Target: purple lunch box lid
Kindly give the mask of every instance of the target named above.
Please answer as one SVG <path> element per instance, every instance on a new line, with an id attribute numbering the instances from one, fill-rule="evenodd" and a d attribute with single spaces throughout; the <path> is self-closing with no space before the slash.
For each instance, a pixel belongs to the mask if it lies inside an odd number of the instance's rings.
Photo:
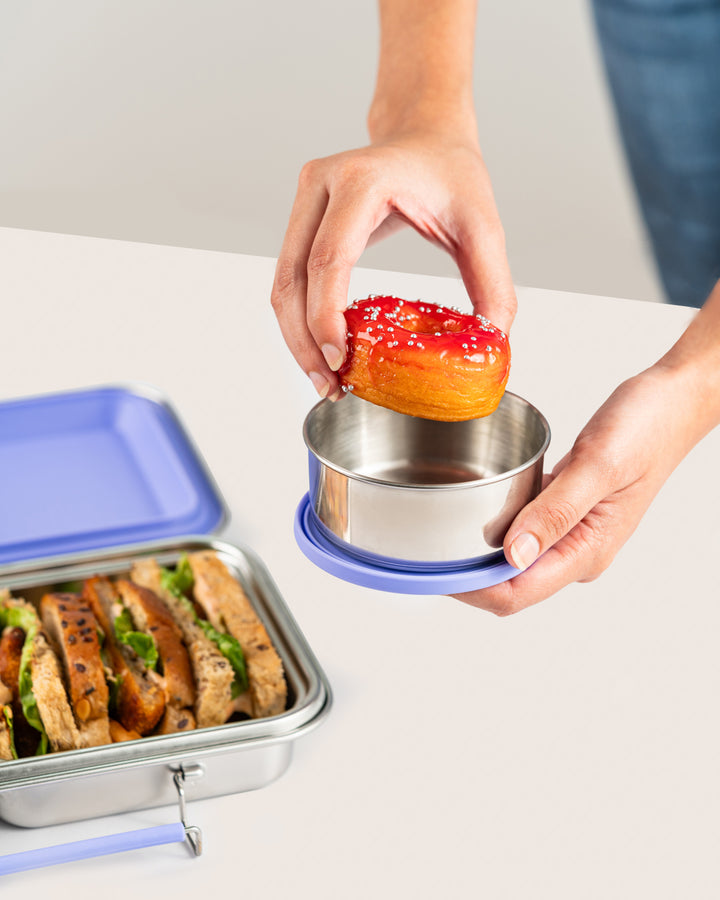
<path id="1" fill-rule="evenodd" d="M 459 593 L 489 587 L 506 581 L 519 574 L 519 570 L 510 565 L 502 555 L 483 562 L 469 564 L 459 568 L 450 568 L 440 565 L 437 570 L 427 569 L 420 571 L 412 568 L 403 569 L 401 562 L 397 566 L 388 566 L 386 561 L 379 556 L 374 563 L 370 554 L 364 553 L 362 557 L 356 556 L 327 539 L 310 503 L 309 494 L 305 494 L 297 509 L 294 522 L 294 531 L 296 542 L 305 556 L 321 569 L 345 581 L 368 588 L 396 593 L 423 595 Z"/>
<path id="2" fill-rule="evenodd" d="M 189 534 L 207 534 L 219 529 L 226 518 L 226 507 L 203 460 L 168 401 L 158 390 L 140 384 L 104 386 L 0 402 L 0 564 L 112 547 Z"/>

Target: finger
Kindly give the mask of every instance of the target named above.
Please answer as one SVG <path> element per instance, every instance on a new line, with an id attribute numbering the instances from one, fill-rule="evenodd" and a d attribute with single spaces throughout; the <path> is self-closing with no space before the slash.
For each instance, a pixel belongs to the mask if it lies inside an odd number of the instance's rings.
<path id="1" fill-rule="evenodd" d="M 502 616 L 512 614 L 544 600 L 573 582 L 587 582 L 598 578 L 610 565 L 618 551 L 630 537 L 647 509 L 652 497 L 638 481 L 626 490 L 598 502 L 577 525 L 544 552 L 532 566 L 506 582 L 486 589 L 455 596 L 462 601 Z"/>
<path id="2" fill-rule="evenodd" d="M 309 330 L 331 369 L 336 372 L 343 363 L 346 353 L 346 322 L 343 313 L 347 306 L 349 285 L 352 268 L 360 257 L 371 235 L 389 215 L 388 203 L 370 194 L 358 194 L 356 188 L 351 186 L 331 193 L 324 216 L 315 237 L 308 261 L 307 318 Z"/>
<path id="3" fill-rule="evenodd" d="M 553 479 L 563 470 L 570 460 L 573 454 L 573 450 L 569 450 L 554 466 L 550 478 L 551 481 Z"/>
<path id="4" fill-rule="evenodd" d="M 271 296 L 271 301 L 283 336 L 291 352 L 301 367 L 310 378 L 321 396 L 334 393 L 338 387 L 338 379 L 325 360 L 308 328 L 307 319 L 307 269 L 309 253 L 328 204 L 328 193 L 323 184 L 314 176 L 307 175 L 310 167 L 305 167 L 301 175 L 298 190 L 281 250 L 277 262 Z"/>
<path id="5" fill-rule="evenodd" d="M 475 223 L 461 229 L 455 256 L 463 281 L 476 313 L 483 315 L 507 334 L 513 322 L 517 309 L 517 300 L 506 252 L 504 236 L 499 222 L 482 226 Z"/>
<path id="6" fill-rule="evenodd" d="M 539 495 L 520 511 L 508 530 L 504 542 L 505 555 L 517 569 L 527 569 L 537 558 L 571 532 L 601 500 L 612 492 L 605 473 L 601 468 L 578 456 L 571 456 L 563 467 Z"/>
<path id="7" fill-rule="evenodd" d="M 505 582 L 482 590 L 453 595 L 461 601 L 500 616 L 511 615 L 538 603 L 553 595 L 566 586 L 577 581 L 588 581 L 597 576 L 609 563 L 609 556 L 600 564 L 593 558 L 596 552 L 597 536 L 592 534 L 592 523 L 583 522 L 556 544 L 548 549 L 531 567 Z"/>

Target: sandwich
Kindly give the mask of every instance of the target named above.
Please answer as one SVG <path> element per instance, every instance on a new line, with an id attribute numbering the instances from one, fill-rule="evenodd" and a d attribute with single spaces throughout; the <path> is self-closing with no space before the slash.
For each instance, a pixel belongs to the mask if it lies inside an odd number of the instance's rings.
<path id="1" fill-rule="evenodd" d="M 188 559 L 193 578 L 193 597 L 212 625 L 234 637 L 240 645 L 245 656 L 248 679 L 248 689 L 252 717 L 258 718 L 276 715 L 284 711 L 287 700 L 287 690 L 282 662 L 270 639 L 267 631 L 238 581 L 233 577 L 214 551 L 201 551 L 190 554 Z"/>
<path id="2" fill-rule="evenodd" d="M 134 583 L 151 591 L 164 602 L 175 623 L 180 630 L 190 659 L 195 685 L 195 703 L 194 712 L 198 728 L 211 727 L 226 723 L 235 698 L 242 693 L 246 678 L 242 650 L 238 656 L 235 648 L 226 645 L 224 654 L 217 643 L 203 626 L 191 601 L 185 595 L 188 585 L 185 573 L 186 563 L 178 566 L 177 573 L 162 569 L 154 558 L 138 561 L 132 568 L 131 577 Z"/>
<path id="3" fill-rule="evenodd" d="M 41 619 L 45 630 L 60 660 L 64 682 L 78 731 L 77 747 L 91 747 L 110 743 L 108 704 L 109 694 L 101 652 L 99 625 L 89 605 L 79 596 L 69 593 L 47 593 L 42 597 L 40 605 Z"/>
<path id="4" fill-rule="evenodd" d="M 193 711 L 195 689 L 188 654 L 180 632 L 162 601 L 149 590 L 124 579 L 113 582 L 104 577 L 94 577 L 85 582 L 82 595 L 94 612 L 105 634 L 105 649 L 115 685 L 115 710 L 117 721 L 125 731 L 125 739 L 152 733 L 169 733 L 194 729 L 195 723 Z"/>
<path id="5" fill-rule="evenodd" d="M 287 689 L 282 662 L 265 628 L 241 586 L 214 551 L 201 551 L 182 556 L 174 570 L 164 569 L 153 559 L 139 560 L 131 569 L 131 580 L 148 588 L 163 600 L 183 632 L 191 656 L 198 693 L 196 713 L 200 727 L 225 722 L 232 716 L 259 718 L 278 714 L 286 709 Z M 233 678 L 229 684 L 226 665 L 222 663 L 221 656 L 232 666 Z"/>
<path id="6" fill-rule="evenodd" d="M 35 608 L 20 598 L 12 598 L 4 591 L 0 599 L 0 625 L 2 632 L 0 639 L 0 679 L 11 694 L 11 715 L 3 714 L 5 722 L 5 744 L 10 741 L 12 756 L 15 752 L 23 756 L 70 749 L 81 746 L 82 742 L 64 683 L 60 662 L 49 641 Z"/>
<path id="7" fill-rule="evenodd" d="M 205 551 L 183 556 L 174 568 L 164 568 L 153 558 L 138 559 L 126 578 L 92 577 L 81 583 L 36 595 L 35 605 L 0 591 L 0 760 L 110 743 L 221 725 L 228 721 L 277 715 L 287 708 L 287 687 L 282 663 L 263 624 L 238 581 L 214 552 Z"/>

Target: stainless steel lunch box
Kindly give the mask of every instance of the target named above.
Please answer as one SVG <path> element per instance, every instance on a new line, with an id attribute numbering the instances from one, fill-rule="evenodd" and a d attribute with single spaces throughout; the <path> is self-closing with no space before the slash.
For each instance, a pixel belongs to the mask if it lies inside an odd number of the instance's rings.
<path id="1" fill-rule="evenodd" d="M 267 719 L 249 720 L 180 734 L 153 736 L 130 742 L 4 762 L 0 762 L 0 818 L 19 826 L 40 826 L 170 804 L 177 800 L 176 773 L 183 773 L 185 798 L 189 800 L 257 789 L 279 777 L 289 766 L 294 741 L 321 722 L 331 706 L 331 691 L 324 674 L 262 562 L 251 550 L 206 537 L 188 537 L 3 567 L 0 585 L 18 594 L 37 594 L 42 588 L 99 574 L 120 575 L 128 573 L 132 560 L 152 555 L 165 565 L 176 563 L 181 553 L 213 548 L 241 583 L 283 660 L 288 686 L 288 705 L 284 713 Z"/>
<path id="2" fill-rule="evenodd" d="M 414 565 L 465 564 L 496 557 L 513 517 L 540 491 L 544 456 L 550 440 L 550 429 L 544 416 L 531 403 L 507 391 L 496 411 L 488 417 L 462 422 L 440 422 L 399 414 L 349 395 L 338 402 L 321 401 L 309 412 L 304 425 L 304 439 L 309 451 L 310 505 L 326 537 L 347 552 L 375 562 L 409 563 Z"/>

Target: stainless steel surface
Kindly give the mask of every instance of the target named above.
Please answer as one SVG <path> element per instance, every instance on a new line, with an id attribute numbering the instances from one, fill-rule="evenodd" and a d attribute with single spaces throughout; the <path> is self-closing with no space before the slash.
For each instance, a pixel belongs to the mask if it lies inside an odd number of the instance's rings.
<path id="1" fill-rule="evenodd" d="M 206 774 L 204 769 L 200 764 L 186 767 L 181 765 L 174 771 L 173 780 L 178 796 L 180 820 L 185 832 L 185 836 L 194 856 L 201 856 L 203 847 L 203 841 L 201 829 L 197 826 L 190 825 L 187 821 L 187 809 L 185 785 L 188 778 L 195 779 Z"/>
<path id="2" fill-rule="evenodd" d="M 94 574 L 120 575 L 128 572 L 132 560 L 152 555 L 165 565 L 175 563 L 182 552 L 213 548 L 242 584 L 283 660 L 288 687 L 287 711 L 272 718 L 242 721 L 180 734 L 151 736 L 125 743 L 52 754 L 46 756 L 0 762 L 0 818 L 19 826 L 40 826 L 169 804 L 178 799 L 172 773 L 202 765 L 202 775 L 184 782 L 185 797 L 189 800 L 261 788 L 280 776 L 290 764 L 293 742 L 321 722 L 331 706 L 331 691 L 322 670 L 262 562 L 251 550 L 206 537 L 189 537 L 4 567 L 0 576 L 0 586 L 31 596 L 49 585 L 86 578 Z"/>
<path id="3" fill-rule="evenodd" d="M 551 438 L 548 423 L 535 407 L 516 395 L 506 392 L 497 410 L 488 417 L 464 422 L 446 423 L 402 415 L 349 395 L 336 403 L 323 400 L 312 409 L 305 420 L 304 436 L 309 452 L 311 506 L 333 541 L 349 549 L 401 561 L 445 563 L 482 559 L 496 553 L 514 516 L 540 489 L 544 454 Z"/>

